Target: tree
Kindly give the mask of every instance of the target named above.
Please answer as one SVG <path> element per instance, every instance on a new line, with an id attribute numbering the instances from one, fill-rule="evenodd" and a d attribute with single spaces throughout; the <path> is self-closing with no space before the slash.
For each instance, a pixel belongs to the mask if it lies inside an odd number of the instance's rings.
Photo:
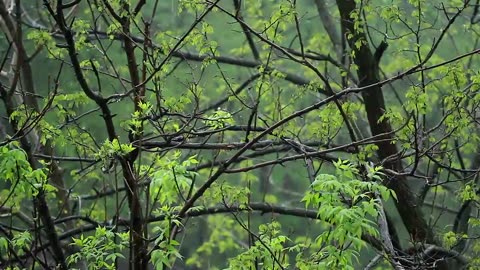
<path id="1" fill-rule="evenodd" d="M 389 269 L 455 269 L 479 267 L 478 215 L 474 215 L 480 201 L 477 179 L 480 162 L 477 112 L 480 104 L 478 63 L 478 1 L 389 1 L 385 0 L 283 1 L 224 0 L 206 1 L 55 0 L 19 1 L 0 1 L 0 16 L 3 30 L 0 93 L 3 104 L 0 131 L 0 213 L 0 263 L 2 268 L 77 269 L 223 269 L 372 269 L 377 266 Z"/>

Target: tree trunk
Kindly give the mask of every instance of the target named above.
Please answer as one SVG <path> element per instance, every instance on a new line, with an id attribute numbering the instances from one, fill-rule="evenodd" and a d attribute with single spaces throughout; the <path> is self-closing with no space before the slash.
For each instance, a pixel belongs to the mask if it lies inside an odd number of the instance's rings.
<path id="1" fill-rule="evenodd" d="M 387 134 L 375 142 L 379 149 L 377 153 L 380 159 L 382 159 L 399 154 L 396 145 L 390 142 L 393 140 L 392 129 L 387 120 L 379 121 L 385 110 L 385 103 L 382 91 L 381 86 L 375 84 L 379 82 L 378 67 L 378 61 L 370 49 L 365 33 L 354 27 L 354 20 L 349 16 L 355 11 L 356 5 L 354 0 L 336 0 L 341 17 L 341 23 L 344 36 L 354 35 L 347 40 L 350 47 L 355 53 L 354 63 L 359 67 L 357 73 L 360 83 L 359 87 L 372 86 L 366 89 L 362 93 L 369 124 L 372 135 Z M 396 193 L 397 197 L 396 206 L 405 226 L 413 241 L 432 243 L 434 242 L 434 236 L 423 216 L 420 205 L 417 203 L 417 199 L 406 182 L 406 176 L 385 179 L 385 184 Z M 400 172 L 404 171 L 401 162 L 399 159 L 384 164 L 385 168 Z M 355 45 L 357 41 L 363 41 L 360 49 Z"/>

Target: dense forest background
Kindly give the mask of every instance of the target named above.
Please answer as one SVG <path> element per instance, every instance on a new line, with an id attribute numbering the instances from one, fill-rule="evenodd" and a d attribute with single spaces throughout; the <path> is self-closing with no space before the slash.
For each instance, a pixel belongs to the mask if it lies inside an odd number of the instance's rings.
<path id="1" fill-rule="evenodd" d="M 0 269 L 440 269 L 479 269 L 480 265 L 478 172 L 480 167 L 479 140 L 480 68 L 480 2 L 464 0 L 263 0 L 149 0 L 0 0 L 0 252 Z"/>

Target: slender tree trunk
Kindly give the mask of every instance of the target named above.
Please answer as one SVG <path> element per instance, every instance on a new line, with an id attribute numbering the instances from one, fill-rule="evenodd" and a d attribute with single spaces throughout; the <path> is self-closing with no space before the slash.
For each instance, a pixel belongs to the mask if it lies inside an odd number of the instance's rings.
<path id="1" fill-rule="evenodd" d="M 355 51 L 354 63 L 359 67 L 357 72 L 361 87 L 373 85 L 379 82 L 378 67 L 378 61 L 370 49 L 365 33 L 359 29 L 355 29 L 354 25 L 355 21 L 349 16 L 356 10 L 356 5 L 354 0 L 336 0 L 341 17 L 341 23 L 344 35 L 353 35 L 348 41 L 350 48 Z M 406 181 L 406 176 L 386 179 L 386 185 L 395 192 L 398 198 L 396 202 L 396 206 L 407 230 L 414 242 L 434 243 L 434 236 L 423 216 L 420 205 L 417 202 L 417 197 L 413 193 Z M 387 120 L 379 121 L 385 110 L 385 102 L 381 87 L 377 85 L 369 88 L 362 92 L 369 124 L 372 135 L 387 134 L 376 142 L 379 149 L 377 153 L 380 159 L 384 159 L 399 154 L 396 145 L 391 143 L 393 136 L 391 135 L 392 129 Z M 401 162 L 397 159 L 384 164 L 385 168 L 400 172 L 404 171 Z M 357 41 L 363 41 L 360 49 L 355 45 Z"/>

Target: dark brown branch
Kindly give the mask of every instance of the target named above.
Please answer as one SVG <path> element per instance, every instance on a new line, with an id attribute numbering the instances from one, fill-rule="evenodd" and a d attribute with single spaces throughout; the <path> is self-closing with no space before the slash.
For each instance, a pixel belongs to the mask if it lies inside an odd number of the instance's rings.
<path id="1" fill-rule="evenodd" d="M 44 229 L 47 235 L 47 237 L 50 241 L 53 252 L 53 256 L 55 257 L 55 260 L 58 264 L 59 269 L 64 270 L 68 269 L 65 258 L 63 250 L 61 246 L 60 241 L 55 228 L 55 225 L 51 217 L 50 211 L 46 201 L 44 189 L 40 189 L 35 201 L 38 210 L 38 214 L 44 226 Z"/>
<path id="2" fill-rule="evenodd" d="M 246 212 L 251 211 L 260 212 L 260 214 L 270 213 L 274 213 L 282 215 L 300 217 L 298 218 L 320 219 L 317 211 L 301 208 L 282 206 L 275 205 L 259 202 L 254 202 L 244 206 L 237 205 L 225 206 L 220 206 L 205 208 L 194 208 L 188 211 L 185 215 L 187 217 L 198 217 L 206 215 L 231 213 L 234 212 Z M 82 227 L 73 229 L 64 233 L 59 236 L 60 241 L 61 240 L 67 239 L 79 234 L 94 230 L 98 225 L 92 224 Z M 363 240 L 371 245 L 375 248 L 380 251 L 382 250 L 382 244 L 378 239 L 370 235 L 365 234 L 361 236 Z M 163 216 L 150 217 L 148 220 L 149 223 L 166 220 L 167 216 Z M 120 220 L 118 226 L 127 226 L 130 224 L 130 220 Z M 51 243 L 47 243 L 44 245 L 37 248 L 36 252 L 47 247 Z M 98 223 L 102 226 L 109 226 L 109 224 L 104 224 Z"/>
<path id="3" fill-rule="evenodd" d="M 243 22 L 243 17 L 241 13 L 241 0 L 233 0 L 235 9 L 235 14 L 238 19 L 238 22 L 240 22 L 240 25 L 243 31 L 248 43 L 253 55 L 255 60 L 260 61 L 260 55 L 254 41 L 252 36 L 249 30 L 245 25 Z"/>
<path id="4" fill-rule="evenodd" d="M 240 149 L 244 147 L 247 143 L 238 142 L 224 143 L 199 143 L 177 142 L 163 142 L 149 141 L 141 142 L 142 147 L 149 148 L 162 148 L 171 147 L 183 149 L 201 149 L 220 150 L 218 149 L 227 150 L 231 150 Z M 264 141 L 260 141 L 253 145 L 251 147 L 249 150 L 256 150 L 265 148 L 271 146 L 286 145 L 290 145 L 284 141 L 278 141 L 266 140 Z M 326 147 L 327 145 L 322 142 L 306 142 L 302 144 L 304 145 L 312 147 Z"/>

